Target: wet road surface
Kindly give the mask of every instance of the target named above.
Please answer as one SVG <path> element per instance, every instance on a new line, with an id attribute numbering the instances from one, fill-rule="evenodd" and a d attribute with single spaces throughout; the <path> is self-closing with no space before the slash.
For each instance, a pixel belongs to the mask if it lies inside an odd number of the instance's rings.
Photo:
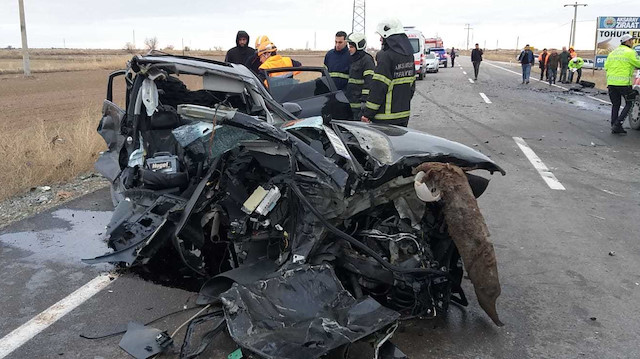
<path id="1" fill-rule="evenodd" d="M 640 301 L 640 224 L 635 218 L 640 209 L 640 132 L 631 131 L 624 137 L 609 134 L 609 108 L 606 96 L 573 94 L 537 81 L 523 86 L 516 66 L 482 63 L 478 80 L 469 82 L 473 69 L 468 58 L 461 58 L 455 68 L 444 68 L 418 82 L 409 126 L 465 144 L 491 157 L 508 172 L 506 176 L 494 175 L 479 203 L 491 233 L 498 260 L 502 290 L 497 307 L 505 327 L 497 328 L 479 307 L 468 280 L 464 287 L 471 303 L 468 308 L 451 307 L 447 319 L 406 321 L 393 341 L 413 358 L 640 358 L 640 326 L 635 309 Z M 106 252 L 102 233 L 112 210 L 108 191 L 101 190 L 64 206 L 17 223 L 0 231 L 0 262 L 4 275 L 0 279 L 0 339 L 110 268 L 83 265 L 79 260 Z M 121 336 L 97 340 L 81 339 L 79 335 L 101 335 L 124 329 L 129 320 L 144 322 L 194 304 L 196 294 L 151 283 L 126 273 L 10 354 L 7 358 L 57 357 L 106 358 L 129 357 L 117 346 Z M 552 189 L 539 170 L 513 139 L 520 137 L 565 190 Z M 225 358 L 236 346 L 223 335 L 206 357 Z M 194 312 L 184 312 L 153 325 L 172 332 Z"/>

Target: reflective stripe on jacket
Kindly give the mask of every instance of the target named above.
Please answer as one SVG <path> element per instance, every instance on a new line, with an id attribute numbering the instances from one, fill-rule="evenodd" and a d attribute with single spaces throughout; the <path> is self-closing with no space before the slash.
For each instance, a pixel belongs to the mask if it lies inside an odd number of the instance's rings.
<path id="1" fill-rule="evenodd" d="M 357 109 L 361 108 L 361 103 L 365 102 L 368 96 L 375 67 L 373 56 L 361 50 L 355 53 L 352 57 L 353 60 L 350 67 L 348 83 L 344 90 L 352 108 Z"/>
<path id="2" fill-rule="evenodd" d="M 377 57 L 378 62 L 372 77 L 371 87 L 363 115 L 371 120 L 379 120 L 379 122 L 396 123 L 400 123 L 409 119 L 410 113 L 410 104 L 415 88 L 415 69 L 413 55 L 404 55 L 389 49 L 378 52 Z"/>
<path id="3" fill-rule="evenodd" d="M 347 46 L 342 51 L 336 51 L 335 48 L 327 52 L 324 59 L 324 65 L 327 69 L 336 86 L 339 90 L 343 90 L 347 85 L 349 77 L 349 70 L 351 63 L 351 56 Z"/>
<path id="4" fill-rule="evenodd" d="M 606 71 L 607 81 L 607 85 L 620 86 L 628 86 L 632 85 L 634 79 L 633 77 L 633 73 L 636 68 L 640 68 L 640 59 L 635 51 L 625 45 L 621 45 L 608 55 L 605 62 L 604 67 Z"/>

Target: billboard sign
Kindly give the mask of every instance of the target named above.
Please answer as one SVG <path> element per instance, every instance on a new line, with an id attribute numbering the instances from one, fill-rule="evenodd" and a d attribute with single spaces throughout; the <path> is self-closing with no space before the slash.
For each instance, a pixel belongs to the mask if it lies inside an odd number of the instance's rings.
<path id="1" fill-rule="evenodd" d="M 630 34 L 635 37 L 640 37 L 640 17 L 626 17 L 605 16 L 597 18 L 596 43 L 596 56 L 595 67 L 600 68 L 604 66 L 604 59 L 606 59 L 606 55 L 612 51 L 620 45 L 620 38 L 625 34 Z M 640 45 L 640 42 L 637 38 L 634 43 L 633 47 Z"/>

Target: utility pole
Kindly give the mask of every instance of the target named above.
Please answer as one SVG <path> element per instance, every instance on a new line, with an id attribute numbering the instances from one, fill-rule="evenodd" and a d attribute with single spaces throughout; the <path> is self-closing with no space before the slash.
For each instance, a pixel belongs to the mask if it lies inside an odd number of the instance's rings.
<path id="1" fill-rule="evenodd" d="M 353 3 L 352 28 L 352 33 L 365 33 L 366 23 L 366 7 L 365 0 L 354 0 Z"/>
<path id="2" fill-rule="evenodd" d="M 578 6 L 582 6 L 586 7 L 588 5 L 586 4 L 579 4 L 576 2 L 573 4 L 565 4 L 564 7 L 573 6 L 574 8 L 574 16 L 572 26 L 572 31 L 570 47 L 574 47 L 575 45 L 576 23 L 577 21 L 577 10 Z"/>
<path id="3" fill-rule="evenodd" d="M 135 50 L 136 46 L 135 33 L 135 30 L 133 30 L 133 47 Z"/>
<path id="4" fill-rule="evenodd" d="M 22 50 L 23 60 L 23 66 L 24 76 L 31 76 L 30 70 L 30 66 L 28 48 L 27 42 L 26 25 L 24 7 L 23 0 L 18 0 L 19 4 L 20 27 L 21 29 Z"/>
<path id="5" fill-rule="evenodd" d="M 467 30 L 467 34 L 466 49 L 469 50 L 469 33 L 472 28 L 471 29 L 470 24 L 465 24 L 466 27 L 464 28 Z"/>
<path id="6" fill-rule="evenodd" d="M 574 27 L 573 29 L 574 20 L 571 21 L 570 34 L 569 41 L 570 47 L 572 42 Z"/>

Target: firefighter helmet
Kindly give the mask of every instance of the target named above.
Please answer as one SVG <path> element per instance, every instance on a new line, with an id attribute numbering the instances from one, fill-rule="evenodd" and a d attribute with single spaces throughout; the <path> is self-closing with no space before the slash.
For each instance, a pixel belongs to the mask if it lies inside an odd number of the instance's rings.
<path id="1" fill-rule="evenodd" d="M 366 38 L 364 34 L 360 33 L 352 33 L 347 36 L 347 41 L 352 47 L 351 43 L 356 49 L 357 50 L 364 50 L 366 47 Z"/>
<path id="2" fill-rule="evenodd" d="M 396 18 L 390 18 L 380 22 L 377 26 L 376 31 L 379 35 L 385 39 L 392 35 L 404 33 L 404 29 L 400 21 Z"/>

